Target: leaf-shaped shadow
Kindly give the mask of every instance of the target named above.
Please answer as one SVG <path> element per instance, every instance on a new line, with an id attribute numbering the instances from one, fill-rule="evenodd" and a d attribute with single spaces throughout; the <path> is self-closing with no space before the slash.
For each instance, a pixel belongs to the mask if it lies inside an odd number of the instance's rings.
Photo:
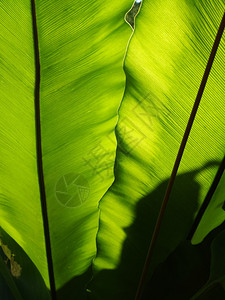
<path id="1" fill-rule="evenodd" d="M 113 270 L 103 270 L 95 275 L 89 287 L 92 292 L 90 299 L 94 299 L 121 300 L 119 299 L 133 300 L 141 274 L 150 241 L 168 182 L 169 178 L 159 185 L 149 194 L 138 202 L 136 209 L 136 217 L 132 225 L 124 230 L 127 235 L 124 243 L 119 266 Z M 177 175 L 175 182 L 164 217 L 150 267 L 148 279 L 150 278 L 157 265 L 164 261 L 168 256 L 181 242 L 185 241 L 192 226 L 196 214 L 199 208 L 199 200 L 200 186 L 196 180 L 196 176 L 202 171 L 220 163 L 216 161 L 211 161 L 200 168 Z"/>
<path id="2" fill-rule="evenodd" d="M 217 249 L 224 249 L 224 238 L 219 240 L 220 236 L 225 233 L 225 221 L 224 223 L 212 231 L 207 236 L 202 243 L 193 246 L 190 241 L 184 241 L 172 252 L 164 262 L 157 267 L 152 277 L 145 285 L 142 300 L 147 300 L 151 299 L 160 300 L 190 300 L 193 295 L 199 295 L 193 299 L 203 300 L 212 299 L 212 295 L 215 295 L 214 299 L 224 299 L 225 292 L 220 283 L 220 278 L 224 276 L 225 272 L 223 267 L 225 255 L 223 250 L 219 255 L 215 255 L 212 250 L 212 246 L 217 242 Z M 211 278 L 213 269 L 215 270 L 215 265 L 220 268 L 221 273 L 220 274 L 217 269 L 215 273 L 215 278 Z M 215 257 L 217 260 L 217 264 L 215 264 Z"/>

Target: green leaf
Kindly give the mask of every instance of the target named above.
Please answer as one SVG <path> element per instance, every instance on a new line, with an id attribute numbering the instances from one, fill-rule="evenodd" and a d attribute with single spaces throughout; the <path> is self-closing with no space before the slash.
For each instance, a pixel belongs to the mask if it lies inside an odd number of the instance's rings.
<path id="1" fill-rule="evenodd" d="M 130 1 L 107 1 L 97 2 L 93 0 L 86 1 L 36 1 L 36 16 L 29 0 L 8 1 L 2 0 L 0 4 L 0 77 L 1 83 L 0 96 L 1 100 L 0 117 L 0 212 L 1 226 L 22 248 L 34 263 L 44 279 L 46 286 L 50 289 L 48 269 L 50 256 L 52 256 L 56 289 L 60 289 L 73 278 L 83 276 L 90 266 L 96 251 L 96 235 L 98 227 L 98 202 L 111 184 L 114 177 L 113 172 L 116 144 L 114 129 L 118 118 L 117 111 L 123 95 L 125 83 L 125 75 L 123 69 L 123 61 L 128 41 L 132 31 L 123 19 L 130 6 Z M 49 224 L 51 252 L 47 258 L 45 249 L 48 238 L 48 228 L 42 214 L 46 209 L 41 207 L 39 184 L 42 163 L 47 206 L 47 218 Z M 40 100 L 37 96 L 38 85 L 37 58 L 38 50 L 40 55 Z M 88 280 L 84 275 L 84 280 L 74 289 L 84 290 Z M 40 49 L 35 48 L 37 44 L 34 25 L 36 21 Z M 39 129 L 36 120 L 40 117 L 41 127 L 41 141 L 37 133 Z M 42 147 L 42 158 L 35 153 L 37 145 Z M 37 107 L 40 101 L 40 116 Z M 42 193 L 42 204 L 46 201 Z"/>
<path id="2" fill-rule="evenodd" d="M 37 171 L 35 125 L 34 98 L 35 74 L 31 10 L 30 1 L 16 1 L 0 1 L 0 12 L 1 16 L 0 25 L 0 78 L 1 82 L 0 97 L 0 155 L 1 159 L 0 166 L 0 225 L 26 252 L 37 266 L 45 279 L 47 285 L 49 285 L 46 255 L 44 239 L 43 220 L 42 220 Z"/>
<path id="3" fill-rule="evenodd" d="M 185 128 L 205 69 L 224 10 L 224 1 L 209 1 L 205 2 L 193 1 L 144 1 L 136 22 L 136 30 L 129 47 L 125 63 L 127 78 L 126 90 L 119 113 L 119 120 L 116 131 L 118 144 L 115 171 L 115 181 L 101 202 L 100 228 L 97 240 L 98 254 L 94 264 L 95 275 L 91 287 L 94 299 L 133 299 L 139 279 L 160 206 Z M 222 38 L 183 157 L 164 219 L 150 268 L 149 277 L 157 265 L 165 259 L 186 237 L 212 183 L 219 165 L 223 157 L 225 148 L 224 137 L 225 131 L 224 116 L 225 112 L 223 91 L 224 87 L 223 71 L 224 61 L 224 38 Z M 112 293 L 108 292 L 111 286 L 115 287 Z"/>
<path id="4" fill-rule="evenodd" d="M 123 95 L 125 81 L 125 77 L 122 67 L 124 54 L 131 31 L 124 21 L 123 17 L 128 7 L 129 1 L 100 2 L 100 4 L 93 0 L 89 1 L 68 1 L 64 2 L 46 1 L 37 2 L 37 22 L 39 38 L 41 73 L 40 100 L 42 139 L 43 163 L 47 203 L 56 286 L 58 289 L 75 276 L 83 274 L 89 267 L 96 252 L 96 236 L 99 214 L 97 206 L 100 199 L 113 181 L 113 168 L 116 144 L 114 134 L 114 128 L 117 121 L 117 110 Z M 76 193 L 68 187 L 73 182 L 79 191 Z M 77 207 L 77 196 L 83 204 Z M 73 198 L 67 197 L 72 192 Z M 107 166 L 103 165 L 107 161 Z"/>
<path id="5" fill-rule="evenodd" d="M 26 300 L 37 297 L 48 300 L 50 289 L 52 299 L 62 299 L 133 299 L 157 216 L 177 152 L 214 40 L 225 6 L 222 0 L 205 1 L 145 0 L 137 21 L 136 31 L 130 41 L 132 31 L 123 18 L 130 7 L 130 1 L 105 1 L 83 0 L 79 1 L 27 0 L 0 0 L 0 9 L 0 213 L 4 250 L 1 255 L 9 258 L 8 266 L 1 266 L 0 286 L 2 295 L 13 295 L 17 300 L 21 296 Z M 225 135 L 223 90 L 224 38 L 220 44 L 176 180 L 157 244 L 149 276 L 186 237 L 212 183 L 225 151 Z M 199 241 L 219 223 L 213 221 L 203 230 L 197 232 Z M 209 209 L 209 215 L 224 217 L 213 204 Z M 220 203 L 223 196 L 223 187 L 219 186 L 214 200 Z M 214 278 L 219 275 L 218 262 L 214 262 L 211 273 Z M 14 267 L 17 261 L 17 272 L 10 273 L 9 264 Z M 213 254 L 222 255 L 216 243 Z M 21 275 L 14 279 L 13 274 L 18 276 L 19 264 L 22 269 Z M 220 294 L 222 281 L 216 291 Z M 93 273 L 93 280 L 86 290 Z M 3 278 L 8 287 L 1 283 Z"/>

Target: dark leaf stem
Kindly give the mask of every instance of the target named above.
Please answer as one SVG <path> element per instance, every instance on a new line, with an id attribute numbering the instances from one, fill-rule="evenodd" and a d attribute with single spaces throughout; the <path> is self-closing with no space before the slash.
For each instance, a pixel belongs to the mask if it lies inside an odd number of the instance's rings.
<path id="1" fill-rule="evenodd" d="M 42 154 L 41 131 L 40 108 L 40 56 L 39 49 L 38 34 L 36 14 L 35 0 L 31 0 L 31 8 L 33 27 L 34 52 L 35 58 L 35 89 L 34 93 L 35 103 L 35 110 L 36 132 L 36 142 L 37 162 L 37 166 L 39 182 L 40 193 L 42 213 L 43 219 L 43 224 L 45 237 L 46 253 L 48 264 L 49 279 L 50 283 L 51 294 L 52 300 L 56 300 L 56 292 L 53 265 L 52 253 L 51 249 L 50 234 L 48 218 L 47 210 L 46 195 L 45 189 L 43 167 Z"/>

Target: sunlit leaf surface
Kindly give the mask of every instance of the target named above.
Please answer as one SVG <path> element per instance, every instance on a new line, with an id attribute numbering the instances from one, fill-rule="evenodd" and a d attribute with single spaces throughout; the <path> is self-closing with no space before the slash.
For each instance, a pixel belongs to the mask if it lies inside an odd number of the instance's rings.
<path id="1" fill-rule="evenodd" d="M 95 275 L 92 285 L 94 295 L 93 299 L 105 298 L 110 299 L 133 299 L 157 216 L 178 149 L 197 93 L 216 34 L 223 15 L 225 5 L 223 1 L 144 1 L 136 22 L 136 30 L 129 47 L 125 63 L 127 78 L 125 95 L 119 113 L 120 118 L 116 131 L 118 143 L 115 173 L 115 181 L 101 202 L 100 227 L 97 240 L 98 254 L 94 264 Z M 180 242 L 186 239 L 194 219 L 210 187 L 223 156 L 225 148 L 224 97 L 224 36 L 219 47 L 185 151 L 168 206 L 150 268 L 150 274 L 158 263 L 162 262 L 177 246 Z M 110 285 L 114 287 L 112 293 L 108 295 Z M 198 233 L 203 238 L 207 232 Z M 218 209 L 218 213 L 222 212 L 222 205 Z"/>
<path id="2" fill-rule="evenodd" d="M 129 1 L 104 1 L 2 0 L 0 4 L 0 221 L 2 240 L 0 258 L 11 260 L 0 271 L 0 297 L 10 297 L 20 293 L 25 300 L 36 299 L 50 299 L 48 289 L 54 280 L 58 299 L 86 299 L 88 286 L 89 299 L 104 300 L 133 299 L 157 216 L 176 156 L 207 62 L 225 7 L 224 0 L 203 1 L 191 0 L 144 0 L 136 21 L 136 28 L 131 39 L 132 29 L 123 18 L 133 4 Z M 186 239 L 196 216 L 210 188 L 225 152 L 224 57 L 225 44 L 223 35 L 184 154 L 166 212 L 150 268 L 149 275 Z M 223 176 L 191 242 L 198 243 L 213 229 L 224 221 L 224 178 Z M 214 259 L 211 266 L 211 279 L 222 276 L 218 267 L 218 260 Z M 222 257 L 219 240 L 215 241 L 212 248 L 212 257 Z M 46 197 L 38 184 L 42 175 Z M 54 278 L 49 271 L 52 256 Z M 37 146 L 42 147 L 42 156 L 37 151 Z M 224 283 L 221 279 L 219 288 L 224 288 Z M 37 127 L 40 118 L 40 135 Z M 3 279 L 9 287 L 4 288 Z"/>
<path id="3" fill-rule="evenodd" d="M 130 1 L 104 1 L 100 3 L 95 1 L 43 1 L 36 1 L 36 13 L 40 58 L 40 112 L 44 176 L 54 273 L 57 289 L 74 277 L 80 275 L 86 271 L 96 253 L 96 236 L 98 225 L 98 202 L 112 183 L 116 143 L 114 129 L 118 118 L 117 111 L 124 92 L 125 76 L 123 69 L 123 61 L 131 30 L 123 19 L 130 6 Z M 0 157 L 0 210 L 1 226 L 25 251 L 35 264 L 49 287 L 48 273 L 37 169 L 35 121 L 34 97 L 35 81 L 35 68 L 33 26 L 30 0 L 19 0 L 15 2 L 10 0 L 0 2 L 0 78 L 1 82 L 0 97 Z"/>

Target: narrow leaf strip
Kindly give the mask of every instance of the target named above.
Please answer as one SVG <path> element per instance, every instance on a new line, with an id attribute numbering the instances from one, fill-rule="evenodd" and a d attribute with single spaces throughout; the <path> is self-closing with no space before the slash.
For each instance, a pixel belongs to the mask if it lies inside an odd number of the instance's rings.
<path id="1" fill-rule="evenodd" d="M 46 195 L 45 188 L 43 171 L 42 152 L 41 135 L 40 112 L 40 60 L 39 49 L 38 36 L 36 15 L 35 0 L 31 0 L 31 4 L 33 27 L 34 48 L 35 56 L 35 68 L 36 76 L 34 96 L 35 98 L 35 107 L 36 129 L 36 141 L 37 159 L 37 163 L 39 183 L 41 204 L 42 210 L 43 222 L 45 238 L 46 252 L 47 256 L 49 277 L 52 299 L 55 300 L 56 298 L 55 280 L 54 277 L 53 264 L 51 246 L 50 238 L 48 217 L 47 212 Z"/>
<path id="2" fill-rule="evenodd" d="M 195 101 L 188 123 L 179 149 L 174 165 L 170 178 L 165 194 L 159 214 L 157 219 L 152 238 L 148 251 L 142 273 L 136 295 L 135 300 L 139 300 L 141 296 L 144 283 L 148 270 L 152 256 L 153 252 L 159 233 L 165 211 L 169 198 L 176 176 L 185 147 L 196 115 L 206 84 L 217 50 L 224 30 L 225 24 L 225 14 L 224 14 L 218 30 L 210 56 L 208 61 L 206 67 Z"/>
<path id="3" fill-rule="evenodd" d="M 212 184 L 206 196 L 205 200 L 202 205 L 196 217 L 192 227 L 188 235 L 187 240 L 191 240 L 193 237 L 200 222 L 208 206 L 215 191 L 217 187 L 224 172 L 225 168 L 225 155 L 224 157 L 221 164 L 219 168 Z"/>

